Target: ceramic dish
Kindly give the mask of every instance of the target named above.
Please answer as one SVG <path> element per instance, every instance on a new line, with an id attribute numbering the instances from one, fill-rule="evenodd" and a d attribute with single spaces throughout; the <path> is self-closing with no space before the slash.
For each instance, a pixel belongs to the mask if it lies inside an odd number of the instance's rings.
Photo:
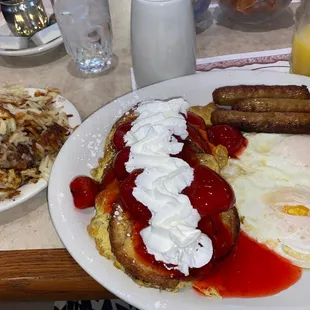
<path id="1" fill-rule="evenodd" d="M 47 187 L 47 182 L 41 178 L 37 183 L 33 184 L 26 184 L 20 188 L 21 193 L 13 199 L 7 199 L 3 201 L 0 201 L 0 212 L 10 209 L 17 205 L 21 204 L 37 194 Z M 56 99 L 56 102 L 54 103 L 55 107 L 59 107 L 63 106 L 66 113 L 74 116 L 69 118 L 69 123 L 71 127 L 75 127 L 81 123 L 81 119 L 79 114 L 73 104 L 63 97 L 59 95 Z M 33 95 L 37 88 L 26 88 L 27 92 L 28 90 L 31 95 Z"/>
<path id="2" fill-rule="evenodd" d="M 197 310 L 262 309 L 310 309 L 310 302 L 308 288 L 310 284 L 310 273 L 305 270 L 301 279 L 294 285 L 287 290 L 273 296 L 264 298 L 242 298 L 209 299 L 200 295 L 191 288 L 187 288 L 176 294 L 138 286 L 126 274 L 114 267 L 112 262 L 99 255 L 92 238 L 88 235 L 86 228 L 94 214 L 94 209 L 79 210 L 74 207 L 69 185 L 73 178 L 79 175 L 89 175 L 92 167 L 96 166 L 98 158 L 102 155 L 105 139 L 114 121 L 136 103 L 143 100 L 155 99 L 165 99 L 182 95 L 191 105 L 206 105 L 211 101 L 213 89 L 226 85 L 253 84 L 287 84 L 306 85 L 310 88 L 310 79 L 305 77 L 287 74 L 262 71 L 252 72 L 244 70 L 239 71 L 212 72 L 194 75 L 168 81 L 141 89 L 117 99 L 99 110 L 89 117 L 74 133 L 64 145 L 57 158 L 51 173 L 48 191 L 48 197 L 49 207 L 53 223 L 63 243 L 72 256 L 83 269 L 98 282 L 115 295 L 140 309 L 151 310 L 163 309 L 168 310 L 186 310 L 193 309 Z"/>
<path id="3" fill-rule="evenodd" d="M 10 50 L 0 49 L 0 56 L 30 56 L 46 52 L 53 49 L 57 47 L 63 43 L 63 41 L 62 37 L 60 37 L 48 43 L 43 45 L 37 46 L 29 39 L 29 43 L 28 48 L 19 50 Z M 0 18 L 0 35 L 7 36 L 12 34 L 7 25 L 5 20 L 4 19 L 2 15 Z M 46 9 L 48 15 L 52 14 L 52 9 Z"/>

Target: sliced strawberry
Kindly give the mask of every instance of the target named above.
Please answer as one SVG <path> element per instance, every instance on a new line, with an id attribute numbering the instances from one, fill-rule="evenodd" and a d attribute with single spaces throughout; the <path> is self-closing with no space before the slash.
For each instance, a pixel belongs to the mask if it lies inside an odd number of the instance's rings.
<path id="1" fill-rule="evenodd" d="M 189 111 L 188 110 L 186 119 L 189 124 L 199 129 L 206 131 L 207 129 L 207 127 L 203 118 L 192 112 Z"/>
<path id="2" fill-rule="evenodd" d="M 196 154 L 201 151 L 199 150 L 201 149 L 197 150 L 196 146 L 187 140 L 183 142 L 185 143 L 184 144 L 182 150 L 179 154 L 173 156 L 173 157 L 177 157 L 182 159 L 188 163 L 191 167 L 194 167 L 198 165 L 199 163 L 199 161 Z"/>
<path id="3" fill-rule="evenodd" d="M 194 179 L 190 186 L 184 189 L 183 194 L 187 195 L 189 198 L 193 207 L 196 208 L 199 213 L 202 217 L 216 215 L 225 211 L 226 211 L 235 205 L 235 196 L 233 191 L 229 184 L 218 174 L 212 170 L 205 166 L 199 165 L 194 168 Z"/>
<path id="4" fill-rule="evenodd" d="M 150 220 L 151 216 L 151 213 L 148 208 L 138 201 L 136 199 L 133 195 L 133 190 L 136 185 L 135 186 L 135 181 L 138 175 L 142 173 L 143 172 L 142 168 L 134 171 L 122 182 L 120 190 L 121 194 L 121 198 L 123 205 L 124 210 L 128 212 L 133 218 L 134 220 L 139 221 L 146 223 Z"/>
<path id="5" fill-rule="evenodd" d="M 245 139 L 242 134 L 239 130 L 231 126 L 227 125 L 215 125 L 210 128 L 207 133 L 208 133 L 208 137 L 211 143 L 215 145 L 216 146 L 220 144 L 226 147 L 227 150 L 230 156 L 234 156 L 239 150 L 242 146 L 244 142 Z"/>
<path id="6" fill-rule="evenodd" d="M 100 188 L 101 192 L 103 190 L 111 183 L 116 179 L 116 175 L 112 166 L 111 166 L 107 168 L 106 167 L 102 180 L 100 184 Z"/>
<path id="7" fill-rule="evenodd" d="M 70 190 L 72 194 L 74 202 L 75 207 L 81 209 L 92 207 L 95 205 L 95 199 L 100 190 L 100 184 L 89 177 L 85 176 L 79 176 L 81 177 L 77 177 L 71 182 L 70 186 Z"/>
<path id="8" fill-rule="evenodd" d="M 212 236 L 214 232 L 213 231 L 213 226 L 212 222 L 211 217 L 204 216 L 206 217 L 202 217 L 198 224 L 198 229 L 199 229 L 205 234 L 210 237 L 211 236 Z"/>
<path id="9" fill-rule="evenodd" d="M 115 132 L 113 138 L 113 143 L 117 151 L 121 150 L 125 147 L 125 143 L 124 138 L 125 134 L 132 128 L 132 124 L 130 123 L 124 123 L 119 126 L 118 127 Z"/>
<path id="10" fill-rule="evenodd" d="M 125 165 L 127 161 L 128 163 L 130 151 L 130 147 L 126 147 L 117 153 L 114 159 L 113 166 L 114 171 L 118 179 L 122 180 L 126 178 L 128 176 L 128 172 L 126 171 L 126 167 Z"/>
<path id="11" fill-rule="evenodd" d="M 205 142 L 199 133 L 193 126 L 189 125 L 187 125 L 188 136 L 187 139 L 188 140 L 196 145 L 201 150 L 200 152 L 206 153 L 210 154 L 211 152 L 209 145 Z"/>

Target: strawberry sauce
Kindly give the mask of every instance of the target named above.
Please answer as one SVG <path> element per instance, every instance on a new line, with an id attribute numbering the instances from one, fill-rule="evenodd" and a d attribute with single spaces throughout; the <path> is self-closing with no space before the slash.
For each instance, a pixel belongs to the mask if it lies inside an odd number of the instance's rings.
<path id="1" fill-rule="evenodd" d="M 293 265 L 288 261 L 267 248 L 266 246 L 259 244 L 250 238 L 246 234 L 241 233 L 237 243 L 232 253 L 224 260 L 218 263 L 208 276 L 204 279 L 194 283 L 194 288 L 201 292 L 210 287 L 216 287 L 222 297 L 261 297 L 273 295 L 286 289 L 296 283 L 300 278 L 302 273 L 302 269 Z"/>

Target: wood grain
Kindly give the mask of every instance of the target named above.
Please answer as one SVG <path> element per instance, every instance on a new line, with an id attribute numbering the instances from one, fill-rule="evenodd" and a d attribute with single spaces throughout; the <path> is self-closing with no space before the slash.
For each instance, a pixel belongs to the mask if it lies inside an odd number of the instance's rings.
<path id="1" fill-rule="evenodd" d="M 94 280 L 76 263 L 65 249 L 53 249 L 49 250 L 35 250 L 13 251 L 0 251 L 0 301 L 23 301 L 64 300 L 110 299 L 115 297 Z"/>

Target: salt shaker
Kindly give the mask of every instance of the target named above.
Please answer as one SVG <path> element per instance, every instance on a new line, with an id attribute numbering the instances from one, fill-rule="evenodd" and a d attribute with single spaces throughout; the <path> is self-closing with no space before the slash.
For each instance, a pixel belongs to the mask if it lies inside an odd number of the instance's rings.
<path id="1" fill-rule="evenodd" d="M 131 15 L 131 48 L 134 73 L 137 85 L 139 88 L 169 79 L 187 75 L 194 74 L 196 62 L 195 51 L 196 46 L 195 33 L 195 24 L 192 4 L 192 0 L 132 0 Z"/>
<path id="2" fill-rule="evenodd" d="M 15 36 L 30 37 L 34 35 L 37 32 L 47 27 L 48 23 L 48 18 L 45 10 L 44 5 L 42 0 L 0 0 L 1 10 L 4 17 L 10 30 Z"/>

